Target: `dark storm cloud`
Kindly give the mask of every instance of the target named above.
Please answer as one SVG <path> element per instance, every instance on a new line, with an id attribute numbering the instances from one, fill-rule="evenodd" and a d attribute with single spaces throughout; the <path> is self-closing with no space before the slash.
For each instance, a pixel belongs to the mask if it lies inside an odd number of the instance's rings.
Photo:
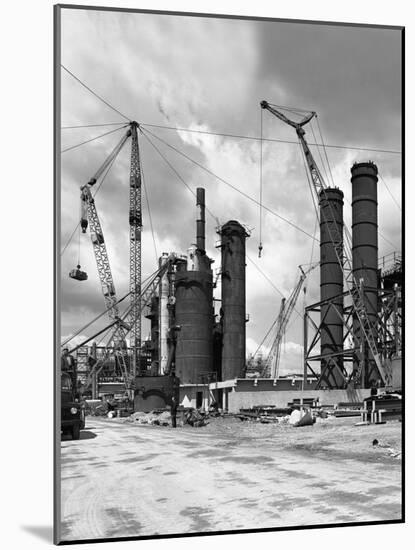
<path id="1" fill-rule="evenodd" d="M 273 102 L 287 101 L 291 105 L 313 109 L 320 114 L 327 139 L 336 140 L 343 144 L 360 144 L 374 145 L 380 148 L 400 148 L 401 68 L 400 32 L 392 30 L 280 23 L 260 23 L 257 28 L 259 47 L 262 53 L 257 75 L 259 80 L 267 90 L 280 86 L 284 94 L 282 98 L 272 97 Z"/>

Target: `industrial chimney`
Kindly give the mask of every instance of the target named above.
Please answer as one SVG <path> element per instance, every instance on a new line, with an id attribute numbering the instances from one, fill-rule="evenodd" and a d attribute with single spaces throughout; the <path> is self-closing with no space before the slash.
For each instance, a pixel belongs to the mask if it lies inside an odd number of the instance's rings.
<path id="1" fill-rule="evenodd" d="M 205 250 L 205 192 L 204 188 L 197 188 L 197 201 L 196 244 L 191 245 L 188 250 L 187 262 L 179 265 L 175 275 L 175 324 L 181 327 L 177 335 L 176 356 L 175 360 L 176 374 L 180 379 L 181 384 L 199 384 L 203 382 L 203 377 L 213 372 L 213 278 L 211 266 L 212 260 L 207 257 Z"/>
<path id="2" fill-rule="evenodd" d="M 205 188 L 197 188 L 196 193 L 197 221 L 196 219 L 196 243 L 198 250 L 205 252 Z"/>
<path id="3" fill-rule="evenodd" d="M 222 353 L 222 381 L 243 376 L 246 362 L 246 292 L 245 287 L 246 255 L 245 251 L 247 231 L 239 222 L 232 220 L 224 224 L 218 232 L 221 236 L 222 265 L 221 269 L 222 275 L 221 295 L 222 304 L 223 342 Z"/>
<path id="4" fill-rule="evenodd" d="M 320 298 L 322 303 L 320 318 L 321 330 L 321 381 L 330 388 L 341 388 L 345 386 L 345 378 L 343 374 L 343 323 L 342 319 L 344 303 L 343 292 L 343 273 L 337 257 L 334 242 L 335 242 L 341 257 L 343 253 L 343 192 L 337 188 L 329 188 L 321 191 L 319 199 L 320 211 Z"/>
<path id="5" fill-rule="evenodd" d="M 356 284 L 363 286 L 364 305 L 372 328 L 373 337 L 377 340 L 378 326 L 378 232 L 377 205 L 377 197 L 378 167 L 372 162 L 354 163 L 351 169 L 352 197 L 352 253 L 353 273 Z M 353 324 L 355 347 L 360 347 L 354 367 L 358 368 L 359 362 L 363 360 L 363 369 L 361 378 L 363 387 L 370 387 L 381 379 L 370 351 L 366 349 L 366 343 L 362 340 L 361 327 L 356 315 Z"/>

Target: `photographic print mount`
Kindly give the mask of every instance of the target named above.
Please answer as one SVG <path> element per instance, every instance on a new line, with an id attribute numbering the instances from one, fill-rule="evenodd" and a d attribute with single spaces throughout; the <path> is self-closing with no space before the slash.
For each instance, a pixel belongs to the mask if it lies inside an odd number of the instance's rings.
<path id="1" fill-rule="evenodd" d="M 401 61 L 403 30 L 399 28 L 99 8 L 57 5 L 56 122 L 57 285 L 56 456 L 55 543 L 84 542 L 403 522 L 401 450 L 403 318 L 401 174 Z M 349 461 L 349 486 L 344 489 L 344 463 Z M 93 506 L 97 520 L 92 526 L 85 511 Z M 322 468 L 330 476 L 330 485 L 321 479 Z"/>

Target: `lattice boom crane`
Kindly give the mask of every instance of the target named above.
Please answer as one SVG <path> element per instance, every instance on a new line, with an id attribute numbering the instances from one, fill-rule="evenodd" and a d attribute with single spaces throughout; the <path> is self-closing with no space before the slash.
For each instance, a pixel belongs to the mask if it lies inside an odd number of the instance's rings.
<path id="1" fill-rule="evenodd" d="M 138 123 L 134 121 L 129 124 L 128 130 L 95 174 L 86 185 L 81 187 L 81 229 L 84 234 L 89 226 L 101 287 L 109 317 L 114 321 L 119 321 L 119 312 L 114 282 L 111 270 L 103 232 L 91 190 L 101 176 L 111 165 L 127 141 L 131 136 L 131 151 L 129 205 L 129 213 L 130 257 L 129 261 L 130 271 L 130 291 L 131 301 L 129 311 L 129 318 L 131 334 L 131 369 L 127 368 L 126 353 L 120 358 L 123 369 L 130 379 L 135 377 L 141 343 L 141 309 L 139 304 L 141 293 L 141 240 L 142 222 L 141 199 L 141 170 L 138 140 Z M 114 334 L 114 340 L 120 349 L 125 347 L 125 323 L 118 322 Z M 77 269 L 70 273 L 71 277 L 80 280 L 86 280 L 87 274 Z"/>
<path id="2" fill-rule="evenodd" d="M 299 279 L 288 299 L 282 298 L 276 325 L 276 334 L 271 346 L 271 348 L 266 360 L 264 371 L 266 377 L 278 378 L 282 343 L 287 327 L 296 304 L 302 287 L 307 276 L 318 264 L 311 265 L 305 272 L 300 265 L 299 267 L 301 274 Z"/>
<path id="3" fill-rule="evenodd" d="M 141 293 L 141 241 L 142 223 L 141 200 L 141 170 L 137 130 L 138 124 L 134 121 L 131 125 L 131 134 L 132 138 L 131 151 L 130 182 L 129 216 L 130 236 L 130 273 L 131 313 L 130 317 L 131 323 L 131 333 L 132 365 L 133 376 L 135 376 L 137 370 L 138 356 L 141 345 L 141 315 L 137 298 Z"/>
<path id="4" fill-rule="evenodd" d="M 143 289 L 141 289 L 140 294 L 135 293 L 136 298 L 136 302 L 130 305 L 127 311 L 123 314 L 122 318 L 118 318 L 118 323 L 114 326 L 114 323 L 110 324 L 108 328 L 114 327 L 106 349 L 103 356 L 93 367 L 89 373 L 85 385 L 84 390 L 91 386 L 93 375 L 98 375 L 106 359 L 110 356 L 111 350 L 109 345 L 116 337 L 120 324 L 123 330 L 124 338 L 132 330 L 132 326 L 125 323 L 125 319 L 129 317 L 133 306 L 138 315 L 141 315 L 146 307 L 150 305 L 152 297 L 158 292 L 161 278 L 164 274 L 176 260 L 176 255 L 172 252 L 164 261 L 158 269 L 147 281 Z M 131 390 L 134 386 L 134 380 L 132 372 L 124 374 L 126 382 L 126 387 Z M 121 349 L 117 353 L 117 357 L 121 359 L 124 357 Z M 85 344 L 85 342 L 74 348 L 73 351 Z M 103 333 L 101 330 L 98 334 Z M 92 337 L 87 340 L 90 341 Z"/>

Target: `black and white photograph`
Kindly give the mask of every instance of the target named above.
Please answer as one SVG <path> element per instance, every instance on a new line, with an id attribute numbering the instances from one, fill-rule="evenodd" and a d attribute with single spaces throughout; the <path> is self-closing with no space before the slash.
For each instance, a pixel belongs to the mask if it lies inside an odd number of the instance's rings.
<path id="1" fill-rule="evenodd" d="M 54 7 L 55 59 L 55 391 L 55 543 L 109 541 L 403 522 L 404 303 L 403 196 L 403 65 L 404 31 L 403 26 L 278 19 L 60 5 Z"/>

